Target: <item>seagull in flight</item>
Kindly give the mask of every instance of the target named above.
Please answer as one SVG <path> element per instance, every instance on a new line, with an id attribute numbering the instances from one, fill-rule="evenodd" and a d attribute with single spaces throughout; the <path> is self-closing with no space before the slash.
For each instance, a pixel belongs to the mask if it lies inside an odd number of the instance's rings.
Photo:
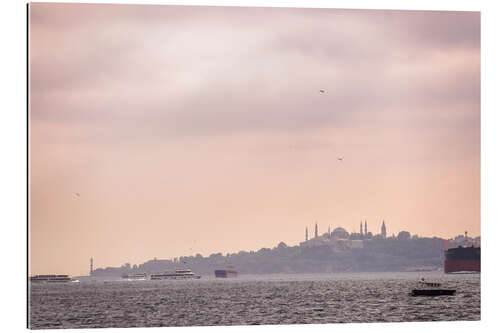
<path id="1" fill-rule="evenodd" d="M 321 93 L 325 93 L 325 90 L 321 89 L 318 91 Z"/>
<path id="2" fill-rule="evenodd" d="M 76 193 L 75 194 L 76 197 L 80 197 L 80 195 L 78 192 Z"/>
<path id="3" fill-rule="evenodd" d="M 337 160 L 339 161 L 343 161 L 343 157 L 338 157 Z"/>

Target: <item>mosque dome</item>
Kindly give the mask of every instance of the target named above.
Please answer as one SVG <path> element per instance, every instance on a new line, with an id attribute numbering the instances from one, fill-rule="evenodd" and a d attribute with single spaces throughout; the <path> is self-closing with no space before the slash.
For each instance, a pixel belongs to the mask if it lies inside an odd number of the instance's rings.
<path id="1" fill-rule="evenodd" d="M 334 229 L 331 235 L 334 237 L 341 239 L 346 239 L 349 237 L 349 233 L 343 228 L 342 227 L 338 227 Z"/>

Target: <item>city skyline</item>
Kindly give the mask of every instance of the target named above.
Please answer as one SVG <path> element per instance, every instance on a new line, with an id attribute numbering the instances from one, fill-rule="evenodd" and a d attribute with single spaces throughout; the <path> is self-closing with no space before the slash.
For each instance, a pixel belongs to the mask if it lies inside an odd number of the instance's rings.
<path id="1" fill-rule="evenodd" d="M 275 245 L 258 249 L 243 249 L 231 253 L 229 252 L 220 251 L 204 255 L 199 253 L 191 253 L 176 257 L 153 257 L 143 262 L 129 262 L 123 263 L 114 267 L 105 265 L 95 268 L 101 271 L 108 268 L 118 269 L 140 269 L 141 265 L 144 265 L 152 261 L 157 262 L 172 261 L 168 268 L 176 267 L 176 265 L 187 266 L 191 266 L 196 263 L 189 260 L 194 258 L 198 263 L 202 259 L 208 259 L 214 256 L 219 256 L 226 257 L 232 255 L 229 260 L 234 263 L 233 256 L 238 256 L 243 252 L 247 254 L 254 254 L 258 253 L 262 250 L 274 250 L 283 246 L 290 247 L 308 248 L 322 246 L 335 247 L 340 245 L 342 247 L 348 246 L 359 248 L 359 242 L 367 240 L 367 242 L 388 240 L 396 238 L 398 239 L 402 236 L 401 240 L 406 241 L 414 242 L 417 235 L 416 241 L 427 238 L 428 240 L 435 237 L 422 237 L 405 230 L 395 232 L 391 235 L 386 235 L 386 227 L 384 220 L 380 227 L 380 233 L 372 232 L 365 228 L 363 233 L 349 232 L 345 229 L 341 227 L 337 227 L 325 233 L 321 233 L 318 227 L 318 234 L 315 233 L 314 237 L 309 238 L 306 226 L 305 240 L 296 244 L 288 244 L 277 240 Z M 472 244 L 475 246 L 480 246 L 480 236 L 473 237 L 466 232 L 449 239 L 443 239 L 443 243 L 439 245 L 443 249 L 447 249 L 450 245 L 450 240 L 454 247 L 459 245 Z M 90 261 L 90 275 L 92 275 L 94 270 L 93 259 L 91 256 Z M 348 234 L 348 236 L 339 236 L 339 232 Z M 407 239 L 403 233 L 410 233 Z M 337 252 L 338 256 L 346 255 Z M 354 245 L 348 245 L 350 241 Z M 315 230 L 317 225 L 319 224 L 315 223 Z"/>
<path id="2" fill-rule="evenodd" d="M 294 245 L 303 240 L 305 224 L 311 237 L 316 220 L 323 228 L 341 226 L 349 232 L 358 230 L 359 222 L 367 220 L 370 232 L 385 219 L 388 235 L 404 230 L 423 236 L 453 237 L 467 230 L 472 237 L 480 234 L 480 12 L 313 9 L 32 3 L 29 7 L 29 197 L 30 273 L 66 273 L 77 275 L 87 272 L 89 257 L 108 267 L 128 261 L 142 262 L 156 256 L 176 257 L 189 253 L 233 252 L 275 246 L 277 240 Z"/>
<path id="3" fill-rule="evenodd" d="M 350 232 L 342 226 L 334 226 L 330 232 L 331 225 L 328 226 L 328 232 L 321 232 L 317 222 L 313 225 L 317 226 L 318 233 L 313 235 L 313 237 L 308 237 L 307 226 L 306 231 L 305 242 L 301 241 L 297 243 L 287 243 L 276 239 L 275 244 L 257 249 L 241 249 L 234 251 L 224 251 L 222 250 L 209 253 L 187 253 L 179 256 L 169 257 L 154 256 L 147 258 L 142 262 L 134 262 L 126 261 L 128 263 L 132 266 L 144 263 L 150 260 L 179 260 L 183 257 L 193 257 L 200 254 L 202 257 L 206 258 L 211 255 L 221 253 L 224 255 L 233 253 L 234 254 L 241 252 L 255 252 L 264 248 L 271 249 L 276 247 L 280 243 L 284 243 L 288 246 L 301 246 L 302 244 L 315 238 L 321 238 L 326 234 L 332 233 L 338 228 L 343 229 L 350 234 L 360 234 L 355 231 Z M 411 236 L 426 237 L 437 237 L 434 235 L 423 235 L 413 234 L 408 230 L 400 230 L 391 234 L 384 235 L 385 229 L 385 220 L 383 220 L 379 229 L 381 229 L 379 233 L 373 232 L 369 229 L 365 229 L 365 233 L 361 234 L 362 236 L 366 236 L 368 232 L 372 236 L 383 235 L 388 238 L 394 237 L 398 236 L 399 232 L 410 232 Z M 444 239 L 451 240 L 464 236 L 474 239 L 481 236 L 479 235 L 470 235 L 466 230 L 464 234 L 460 234 Z M 94 271 L 94 257 L 90 257 L 90 272 Z M 100 269 L 114 266 L 103 264 L 100 266 L 96 266 L 95 269 Z M 121 266 L 125 261 L 118 265 L 116 266 Z M 41 272 L 36 274 L 42 274 Z M 83 273 L 78 275 L 84 275 Z"/>

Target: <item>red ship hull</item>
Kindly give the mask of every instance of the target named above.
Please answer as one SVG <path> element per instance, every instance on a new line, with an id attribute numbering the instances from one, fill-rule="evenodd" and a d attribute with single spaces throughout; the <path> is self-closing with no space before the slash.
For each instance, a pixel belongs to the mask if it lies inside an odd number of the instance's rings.
<path id="1" fill-rule="evenodd" d="M 450 248 L 444 251 L 445 258 L 444 267 L 444 273 L 467 272 L 480 272 L 480 247 L 476 247 L 472 246 L 468 247 L 459 246 L 455 248 Z"/>
<path id="2" fill-rule="evenodd" d="M 445 260 L 444 267 L 444 272 L 446 273 L 463 272 L 480 272 L 480 260 Z"/>

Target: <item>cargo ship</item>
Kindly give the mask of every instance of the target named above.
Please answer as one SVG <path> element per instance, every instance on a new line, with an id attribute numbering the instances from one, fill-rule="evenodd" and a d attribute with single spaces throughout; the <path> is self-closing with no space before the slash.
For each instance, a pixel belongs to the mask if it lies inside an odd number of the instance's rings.
<path id="1" fill-rule="evenodd" d="M 237 271 L 231 266 L 229 266 L 225 269 L 215 270 L 215 277 L 218 278 L 232 278 L 237 277 Z"/>
<path id="2" fill-rule="evenodd" d="M 444 267 L 444 273 L 480 273 L 480 247 L 476 247 L 472 245 L 467 247 L 459 246 L 455 248 L 451 248 L 444 251 L 445 256 Z"/>
<path id="3" fill-rule="evenodd" d="M 36 275 L 30 277 L 30 282 L 35 283 L 62 283 L 74 281 L 67 275 Z"/>

